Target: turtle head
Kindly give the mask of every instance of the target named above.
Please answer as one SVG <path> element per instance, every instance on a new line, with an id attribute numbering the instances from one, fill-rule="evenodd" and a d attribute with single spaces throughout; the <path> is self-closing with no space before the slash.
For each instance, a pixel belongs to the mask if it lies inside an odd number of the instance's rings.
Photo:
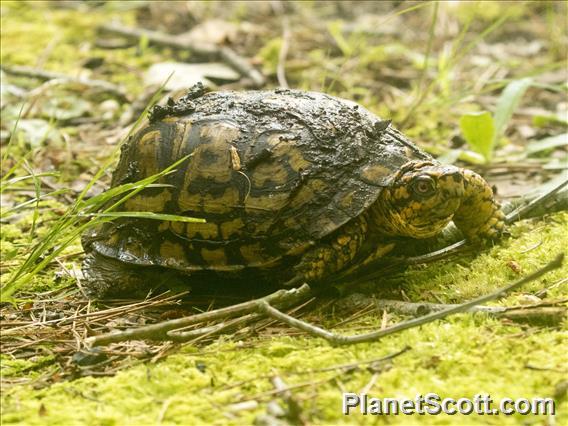
<path id="1" fill-rule="evenodd" d="M 375 215 L 380 223 L 381 230 L 390 235 L 418 238 L 427 238 L 438 234 L 452 219 L 460 205 L 460 201 L 464 194 L 464 181 L 459 168 L 452 166 L 442 166 L 427 162 L 409 162 L 400 168 L 391 180 L 390 185 L 383 190 L 379 199 Z"/>
<path id="2" fill-rule="evenodd" d="M 418 238 L 428 238 L 434 236 L 443 230 L 452 219 L 469 239 L 493 238 L 501 234 L 504 226 L 503 215 L 493 197 L 492 190 L 482 178 L 473 172 L 449 165 L 441 165 L 428 162 L 411 161 L 405 164 L 395 173 L 390 183 L 381 193 L 371 214 L 373 221 L 380 231 L 388 235 Z"/>

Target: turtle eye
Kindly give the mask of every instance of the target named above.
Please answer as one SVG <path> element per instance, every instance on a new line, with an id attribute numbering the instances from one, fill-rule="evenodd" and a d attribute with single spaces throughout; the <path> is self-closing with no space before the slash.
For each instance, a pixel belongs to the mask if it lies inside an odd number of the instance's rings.
<path id="1" fill-rule="evenodd" d="M 434 194 L 436 188 L 435 183 L 433 179 L 427 176 L 423 176 L 415 179 L 413 183 L 413 189 L 415 193 L 422 196 Z"/>

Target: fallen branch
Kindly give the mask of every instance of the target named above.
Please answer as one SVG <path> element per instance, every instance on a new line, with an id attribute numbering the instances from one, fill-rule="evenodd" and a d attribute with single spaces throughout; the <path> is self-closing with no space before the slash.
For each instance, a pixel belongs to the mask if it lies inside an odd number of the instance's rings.
<path id="1" fill-rule="evenodd" d="M 457 304 L 441 304 L 421 302 L 417 303 L 397 300 L 377 299 L 375 302 L 375 307 L 382 310 L 386 310 L 397 314 L 415 316 L 422 316 L 433 312 L 437 312 L 452 307 L 460 306 Z M 503 307 L 483 306 L 474 306 L 467 310 L 467 312 L 482 312 L 491 314 L 495 314 L 505 312 L 507 308 Z"/>
<path id="2" fill-rule="evenodd" d="M 548 204 L 551 203 L 555 206 L 557 206 L 561 209 L 566 209 L 568 202 L 568 190 L 562 191 L 568 184 L 568 180 L 563 180 L 557 185 L 533 199 L 524 202 L 515 209 L 507 214 L 506 219 L 506 223 L 512 223 L 521 219 L 526 218 L 535 213 L 535 210 L 539 210 L 543 207 L 545 207 L 545 212 L 549 212 L 553 211 Z"/>
<path id="3" fill-rule="evenodd" d="M 527 276 L 513 283 L 487 295 L 481 296 L 465 303 L 457 305 L 391 326 L 385 329 L 370 333 L 352 336 L 339 335 L 290 316 L 271 306 L 266 300 L 262 299 L 257 302 L 259 310 L 271 317 L 279 320 L 292 327 L 295 327 L 315 336 L 323 338 L 335 345 L 349 344 L 376 341 L 383 337 L 408 329 L 420 326 L 454 314 L 465 312 L 474 307 L 502 297 L 508 292 L 537 279 L 549 272 L 560 267 L 565 255 L 561 253 L 552 261 L 542 268 Z"/>
<path id="4" fill-rule="evenodd" d="M 53 80 L 62 83 L 76 83 L 87 87 L 99 89 L 113 95 L 123 102 L 129 101 L 127 94 L 122 88 L 107 81 L 95 79 L 90 79 L 82 77 L 74 77 L 61 73 L 54 72 L 23 66 L 13 66 L 1 65 L 1 69 L 6 73 L 12 75 L 37 79 L 43 81 L 49 81 Z"/>
<path id="5" fill-rule="evenodd" d="M 559 305 L 566 302 L 566 300 L 552 302 L 550 301 L 527 306 L 501 307 L 503 306 L 473 306 L 465 312 L 482 312 L 494 317 L 508 319 L 517 322 L 535 323 L 547 325 L 557 325 L 561 323 L 566 316 L 568 309 Z M 415 303 L 396 300 L 379 299 L 375 301 L 376 308 L 403 315 L 420 316 L 458 306 L 458 304 Z"/>
<path id="6" fill-rule="evenodd" d="M 96 346 L 129 340 L 149 339 L 150 340 L 171 340 L 168 332 L 184 328 L 194 324 L 245 315 L 258 311 L 258 304 L 259 300 L 278 305 L 281 309 L 285 309 L 306 299 L 311 296 L 311 289 L 306 283 L 300 287 L 289 290 L 279 290 L 263 298 L 241 303 L 236 305 L 194 315 L 167 321 L 151 325 L 123 331 L 95 336 L 86 339 L 86 344 L 92 346 Z M 187 337 L 182 334 L 180 338 Z"/>
<path id="7" fill-rule="evenodd" d="M 188 51 L 197 56 L 205 58 L 213 61 L 220 60 L 232 67 L 242 75 L 242 77 L 249 79 L 255 87 L 262 87 L 265 83 L 265 77 L 258 71 L 244 58 L 229 47 L 219 47 L 213 44 L 195 43 L 188 39 L 183 35 L 171 35 L 160 32 L 136 28 L 127 28 L 123 26 L 111 23 L 103 25 L 98 28 L 103 32 L 124 37 L 128 39 L 138 41 L 143 38 L 153 45 L 173 48 L 175 49 Z"/>

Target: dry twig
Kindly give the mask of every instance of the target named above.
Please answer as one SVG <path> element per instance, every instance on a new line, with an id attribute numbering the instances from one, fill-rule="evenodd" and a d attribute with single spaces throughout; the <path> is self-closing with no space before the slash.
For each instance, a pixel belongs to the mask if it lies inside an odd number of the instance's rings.
<path id="1" fill-rule="evenodd" d="M 408 329 L 420 326 L 451 315 L 468 311 L 475 306 L 503 297 L 506 293 L 515 289 L 527 283 L 535 280 L 549 272 L 560 267 L 564 258 L 564 254 L 559 254 L 555 259 L 542 268 L 527 276 L 513 283 L 487 295 L 481 296 L 470 301 L 457 305 L 391 326 L 385 329 L 365 334 L 353 336 L 349 336 L 339 335 L 290 316 L 271 306 L 264 299 L 257 302 L 260 310 L 268 315 L 285 323 L 292 327 L 298 328 L 312 335 L 323 338 L 335 345 L 360 343 L 365 342 L 376 341 L 383 337 Z"/>
<path id="2" fill-rule="evenodd" d="M 566 317 L 567 308 L 559 305 L 566 303 L 566 300 L 558 300 L 539 303 L 534 305 L 505 307 L 501 306 L 473 306 L 465 312 L 483 312 L 493 317 L 507 319 L 517 322 L 540 323 L 550 325 L 557 325 Z M 379 299 L 375 301 L 375 306 L 380 309 L 383 309 L 403 315 L 420 316 L 433 312 L 440 311 L 453 307 L 460 306 L 456 304 L 416 303 L 395 300 Z"/>
<path id="3" fill-rule="evenodd" d="M 167 340 L 171 339 L 170 332 L 178 330 L 193 324 L 221 319 L 225 319 L 257 312 L 259 300 L 275 304 L 284 309 L 289 306 L 299 303 L 308 298 L 311 294 L 311 289 L 306 283 L 299 288 L 288 290 L 279 290 L 263 298 L 207 312 L 134 329 L 129 329 L 121 332 L 92 337 L 87 340 L 88 344 L 95 346 L 128 340 L 144 339 L 157 340 Z"/>
<path id="4" fill-rule="evenodd" d="M 265 78 L 261 73 L 251 66 L 249 62 L 229 47 L 219 47 L 213 44 L 208 44 L 202 43 L 196 44 L 182 35 L 176 36 L 167 34 L 160 32 L 136 28 L 127 28 L 123 26 L 115 24 L 105 24 L 100 27 L 100 31 L 124 37 L 128 39 L 139 40 L 143 38 L 152 44 L 182 50 L 188 51 L 197 56 L 213 60 L 220 60 L 226 63 L 237 71 L 245 78 L 250 79 L 255 87 L 262 87 L 265 83 Z"/>
<path id="5" fill-rule="evenodd" d="M 123 102 L 129 101 L 127 94 L 122 88 L 106 81 L 97 79 L 90 79 L 82 77 L 73 77 L 65 74 L 22 66 L 9 66 L 2 64 L 1 69 L 8 74 L 25 77 L 34 78 L 44 81 L 55 81 L 58 83 L 74 83 L 108 92 L 116 97 Z"/>
<path id="6" fill-rule="evenodd" d="M 285 64 L 288 51 L 289 47 L 290 33 L 289 26 L 289 22 L 287 17 L 283 17 L 283 27 L 282 44 L 279 53 L 277 69 L 277 77 L 279 85 L 284 88 L 288 88 L 289 86 L 286 78 L 285 69 Z"/>

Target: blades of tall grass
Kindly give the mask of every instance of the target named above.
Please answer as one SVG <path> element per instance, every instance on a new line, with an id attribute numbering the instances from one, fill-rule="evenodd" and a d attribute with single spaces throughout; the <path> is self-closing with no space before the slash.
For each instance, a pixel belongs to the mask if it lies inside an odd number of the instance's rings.
<path id="1" fill-rule="evenodd" d="M 5 148 L 4 154 L 2 157 L 2 163 L 3 163 L 7 160 L 9 152 L 13 142 L 15 134 L 25 106 L 27 104 L 23 103 L 22 103 L 17 117 L 14 123 L 14 125 L 8 141 L 8 143 Z"/>
<path id="2" fill-rule="evenodd" d="M 540 140 L 531 142 L 527 145 L 526 154 L 529 155 L 537 153 L 543 151 L 561 147 L 568 147 L 568 133 L 564 133 L 562 134 L 545 138 Z"/>
<path id="3" fill-rule="evenodd" d="M 39 217 L 39 200 L 41 196 L 41 180 L 36 175 L 33 169 L 26 161 L 24 165 L 32 177 L 34 185 L 35 195 L 36 202 L 34 206 L 34 210 L 32 218 L 32 222 L 29 233 L 28 240 L 31 243 L 34 237 L 36 229 L 37 222 Z"/>
<path id="4" fill-rule="evenodd" d="M 0 218 L 6 219 L 13 214 L 23 209 L 31 204 L 35 204 L 36 202 L 40 202 L 43 200 L 57 197 L 57 196 L 69 193 L 69 190 L 64 188 L 65 189 L 60 189 L 44 194 L 21 203 L 7 209 L 0 208 Z"/>
<path id="5" fill-rule="evenodd" d="M 138 211 L 134 212 L 119 212 L 99 213 L 95 213 L 84 215 L 90 217 L 118 218 L 131 217 L 129 218 L 148 219 L 166 221 L 173 221 L 189 223 L 204 223 L 207 221 L 205 219 L 190 217 L 168 214 L 163 214 L 151 212 L 145 212 Z"/>
<path id="6" fill-rule="evenodd" d="M 112 210 L 118 207 L 127 200 L 172 171 L 190 157 L 186 156 L 171 165 L 162 171 L 135 183 L 131 183 L 118 186 L 87 201 L 77 200 L 53 226 L 43 239 L 33 246 L 25 261 L 14 271 L 8 280 L 1 288 L 0 302 L 12 301 L 12 295 L 19 289 L 27 284 L 32 278 L 49 264 L 68 246 L 72 243 L 85 231 L 92 226 L 96 226 L 120 216 L 121 211 L 113 215 Z M 201 220 L 182 216 L 168 215 L 166 220 L 176 221 L 180 220 L 197 222 Z M 137 212 L 124 212 L 123 216 L 135 216 Z M 94 213 L 99 209 L 104 209 L 99 215 Z M 90 221 L 85 222 L 85 217 L 92 216 Z M 139 212 L 143 215 L 147 212 Z M 118 196 L 118 200 L 113 202 Z"/>
<path id="7" fill-rule="evenodd" d="M 2 180 L 0 183 L 0 193 L 9 188 L 13 187 L 13 185 L 19 182 L 24 181 L 28 179 L 32 179 L 36 178 L 45 177 L 55 177 L 59 176 L 59 172 L 43 172 L 41 173 L 37 173 L 34 175 L 30 174 L 16 177 L 15 178 Z"/>
<path id="8" fill-rule="evenodd" d="M 499 19 L 489 26 L 463 47 L 462 44 L 464 40 L 472 19 L 468 20 L 460 32 L 454 43 L 451 55 L 445 64 L 445 68 L 438 71 L 438 76 L 431 81 L 424 90 L 420 90 L 418 99 L 414 102 L 405 116 L 402 120 L 400 126 L 404 127 L 414 113 L 419 109 L 426 99 L 428 95 L 438 82 L 439 78 L 448 74 L 448 70 L 458 65 L 461 60 L 486 37 L 500 27 L 510 18 L 511 14 L 504 13 Z"/>
<path id="9" fill-rule="evenodd" d="M 65 212 L 52 226 L 42 239 L 32 246 L 24 261 L 15 269 L 0 289 L 0 302 L 13 301 L 13 294 L 31 281 L 32 278 L 49 264 L 67 247 L 71 244 L 88 228 L 115 219 L 111 212 L 127 200 L 155 182 L 172 171 L 190 156 L 184 157 L 159 173 L 135 183 L 121 185 L 87 200 L 84 199 L 88 191 L 103 175 L 113 162 L 118 151 L 124 142 L 128 140 L 133 132 L 147 115 L 149 108 L 155 104 L 162 94 L 166 81 L 157 91 L 147 105 L 122 142 L 118 145 L 109 158 L 99 169 L 78 196 L 75 202 L 68 207 Z M 7 180 L 7 174 L 2 178 L 3 189 L 7 189 L 12 184 L 28 178 L 36 180 L 39 175 L 30 171 L 26 176 Z M 178 220 L 191 221 L 190 218 L 172 215 L 167 218 L 173 221 Z M 36 191 L 36 197 L 25 204 L 38 203 L 42 195 Z M 86 215 L 95 213 L 102 210 L 101 214 L 97 215 L 85 222 Z M 14 166 L 10 169 L 8 177 L 13 175 L 19 168 Z M 17 164 L 21 166 L 24 162 L 20 160 Z M 142 216 L 148 212 L 141 212 Z"/>
<path id="10" fill-rule="evenodd" d="M 495 143 L 503 135 L 515 109 L 517 108 L 523 95 L 532 84 L 532 78 L 523 78 L 525 79 L 515 80 L 507 85 L 500 96 L 494 113 L 495 131 Z"/>

